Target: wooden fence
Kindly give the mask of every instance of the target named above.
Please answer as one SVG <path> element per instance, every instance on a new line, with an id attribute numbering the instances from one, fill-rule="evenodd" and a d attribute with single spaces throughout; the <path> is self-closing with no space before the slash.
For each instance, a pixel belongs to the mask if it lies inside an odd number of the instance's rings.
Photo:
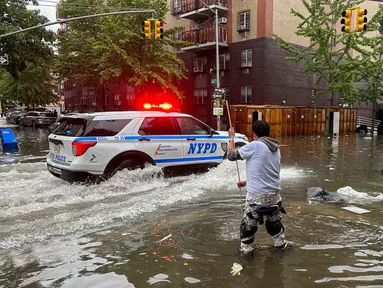
<path id="1" fill-rule="evenodd" d="M 295 136 L 302 135 L 317 135 L 325 133 L 326 119 L 326 107 L 303 107 L 262 105 L 264 106 L 242 105 L 232 105 L 230 108 L 232 123 L 237 132 L 247 135 L 248 137 L 252 135 L 252 124 L 255 120 L 260 119 L 266 120 L 271 125 L 271 137 Z M 331 107 L 330 112 L 340 112 L 340 134 L 350 133 L 354 133 L 356 129 L 357 109 L 351 108 Z"/>

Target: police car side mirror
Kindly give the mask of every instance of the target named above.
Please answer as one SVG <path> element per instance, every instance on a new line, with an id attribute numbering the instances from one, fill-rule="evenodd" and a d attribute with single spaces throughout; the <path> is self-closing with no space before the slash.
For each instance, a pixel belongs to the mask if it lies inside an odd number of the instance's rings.
<path id="1" fill-rule="evenodd" d="M 212 130 L 211 128 L 210 133 L 211 138 L 213 135 L 219 134 L 213 129 Z"/>

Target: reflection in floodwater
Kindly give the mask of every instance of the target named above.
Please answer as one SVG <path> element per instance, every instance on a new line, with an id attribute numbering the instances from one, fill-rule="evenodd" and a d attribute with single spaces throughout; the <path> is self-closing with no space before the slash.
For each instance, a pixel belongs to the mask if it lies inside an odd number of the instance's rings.
<path id="1" fill-rule="evenodd" d="M 235 164 L 227 162 L 203 174 L 164 179 L 160 170 L 154 167 L 141 171 L 122 171 L 107 182 L 92 186 L 69 184 L 50 175 L 46 170 L 44 158 L 47 153 L 46 131 L 27 129 L 17 131 L 21 151 L 13 156 L 18 160 L 15 164 L 0 165 L 0 287 L 146 287 L 150 286 L 183 287 L 187 285 L 202 287 L 253 287 L 255 282 L 258 287 L 312 287 L 316 285 L 323 287 L 372 287 L 383 284 L 382 214 L 381 201 L 382 188 L 379 170 L 383 168 L 383 139 L 367 140 L 353 136 L 330 139 L 323 137 L 282 139 L 282 193 L 287 215 L 283 215 L 287 238 L 292 245 L 285 251 L 274 251 L 270 237 L 262 228 L 257 235 L 253 257 L 241 257 L 239 250 L 239 227 L 243 197 L 235 186 L 237 177 Z M 346 200 L 372 212 L 360 215 L 343 209 L 342 203 L 320 203 L 307 200 L 307 187 L 322 187 L 328 191 L 336 191 Z M 241 275 L 232 276 L 230 272 L 234 262 L 242 266 Z M 241 179 L 245 174 L 245 164 L 240 162 Z"/>

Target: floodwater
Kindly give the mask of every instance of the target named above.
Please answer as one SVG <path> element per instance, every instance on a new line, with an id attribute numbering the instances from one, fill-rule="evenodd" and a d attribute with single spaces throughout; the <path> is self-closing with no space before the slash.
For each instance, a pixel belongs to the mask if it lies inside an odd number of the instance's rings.
<path id="1" fill-rule="evenodd" d="M 204 174 L 171 178 L 164 178 L 156 167 L 140 171 L 123 171 L 107 182 L 95 186 L 71 185 L 50 175 L 46 170 L 44 160 L 48 147 L 46 130 L 15 129 L 21 148 L 17 155 L 1 155 L 0 160 L 0 217 L 0 287 L 249 287 L 383 287 L 383 210 L 382 205 L 383 177 L 379 172 L 383 167 L 383 139 L 362 138 L 353 135 L 330 139 L 326 137 L 302 137 L 282 139 L 282 194 L 288 215 L 283 215 L 287 238 L 291 245 L 286 251 L 275 251 L 263 225 L 257 232 L 255 253 L 245 258 L 239 254 L 239 225 L 241 217 L 241 192 L 235 186 L 237 174 L 235 162 L 226 162 Z M 318 185 L 332 192 L 340 188 L 352 203 L 316 203 L 306 200 L 305 188 Z M 361 215 L 341 209 L 349 204 L 372 211 Z M 234 263 L 242 265 L 240 275 L 231 275 L 231 269 Z M 240 163 L 241 178 L 245 175 L 244 163 Z M 374 199 L 356 191 L 369 193 Z"/>

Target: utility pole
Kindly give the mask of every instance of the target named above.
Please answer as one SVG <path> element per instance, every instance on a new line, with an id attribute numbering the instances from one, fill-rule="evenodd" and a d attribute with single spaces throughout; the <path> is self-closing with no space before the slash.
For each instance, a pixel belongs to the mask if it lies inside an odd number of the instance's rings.
<path id="1" fill-rule="evenodd" d="M 201 4 L 202 4 L 213 12 L 215 16 L 215 31 L 216 53 L 216 89 L 214 90 L 215 108 L 221 108 L 222 99 L 223 93 L 224 95 L 224 90 L 220 89 L 220 73 L 219 52 L 219 33 L 218 14 L 218 10 L 216 7 L 215 10 L 214 10 L 203 1 L 199 0 Z M 221 122 L 220 115 L 220 111 L 217 111 L 217 130 L 220 130 Z M 213 109 L 216 110 L 222 110 L 220 109 Z M 218 105 L 215 104 L 218 102 Z M 215 114 L 214 111 L 213 114 Z"/>
<path id="2" fill-rule="evenodd" d="M 123 14 L 147 13 L 156 13 L 155 10 L 151 9 L 137 9 L 133 10 L 132 8 L 132 11 L 125 11 L 113 12 L 105 13 L 75 17 L 52 22 L 44 23 L 44 24 L 31 27 L 15 31 L 0 35 L 0 39 L 3 38 L 13 35 L 44 27 L 58 24 L 70 22 L 72 21 L 85 19 L 97 17 L 109 16 L 113 16 Z"/>

